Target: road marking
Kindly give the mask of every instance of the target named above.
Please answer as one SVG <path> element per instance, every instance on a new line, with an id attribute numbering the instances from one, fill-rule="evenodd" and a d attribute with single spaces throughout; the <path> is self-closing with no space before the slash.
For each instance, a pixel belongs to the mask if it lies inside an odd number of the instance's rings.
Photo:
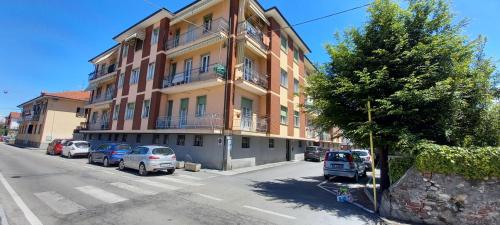
<path id="1" fill-rule="evenodd" d="M 271 211 L 258 208 L 246 205 L 242 206 L 245 208 L 246 208 L 261 212 L 269 214 L 278 216 L 283 217 L 289 219 L 296 219 L 296 217 L 291 216 L 275 212 Z"/>
<path id="2" fill-rule="evenodd" d="M 115 183 L 111 183 L 111 185 L 116 187 L 119 188 L 132 192 L 139 194 L 146 195 L 154 195 L 159 193 L 153 191 L 142 189 L 138 187 L 127 184 L 125 183 L 117 182 Z"/>
<path id="3" fill-rule="evenodd" d="M 20 197 L 14 190 L 7 181 L 2 174 L 1 172 L 0 174 L 0 181 L 13 199 L 17 205 L 21 210 L 28 221 L 31 225 L 43 225 L 42 223 L 36 215 L 31 211 Z"/>
<path id="4" fill-rule="evenodd" d="M 177 174 L 174 176 L 178 176 L 194 180 L 202 180 L 201 178 L 188 175 L 181 174 Z"/>
<path id="5" fill-rule="evenodd" d="M 200 186 L 204 185 L 199 183 L 188 181 L 182 180 L 174 178 L 162 176 L 160 177 L 155 177 L 158 179 L 164 180 L 168 181 L 182 184 L 186 185 L 195 186 Z"/>
<path id="6" fill-rule="evenodd" d="M 91 196 L 92 197 L 107 203 L 116 203 L 128 200 L 128 199 L 107 191 L 91 186 L 83 186 L 74 188 L 82 192 Z"/>
<path id="7" fill-rule="evenodd" d="M 171 190 L 175 190 L 180 188 L 173 186 L 157 182 L 152 181 L 145 179 L 139 179 L 141 180 L 136 180 L 134 181 L 139 182 L 147 185 L 156 187 Z"/>
<path id="8" fill-rule="evenodd" d="M 55 211 L 60 214 L 69 214 L 74 213 L 81 210 L 85 210 L 86 208 L 72 201 L 65 198 L 59 194 L 53 191 L 52 191 L 47 192 L 35 193 L 33 194 L 40 199 L 43 202 Z"/>
<path id="9" fill-rule="evenodd" d="M 199 196 L 204 197 L 208 199 L 209 199 L 217 201 L 223 201 L 223 199 L 215 197 L 208 195 L 206 195 L 201 193 L 197 193 Z"/>

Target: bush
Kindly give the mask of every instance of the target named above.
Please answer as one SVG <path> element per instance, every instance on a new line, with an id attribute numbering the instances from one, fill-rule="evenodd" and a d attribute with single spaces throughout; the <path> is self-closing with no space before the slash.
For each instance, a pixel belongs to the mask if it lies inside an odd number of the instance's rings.
<path id="1" fill-rule="evenodd" d="M 417 169 L 422 172 L 433 172 L 445 174 L 454 174 L 461 175 L 469 179 L 482 179 L 487 178 L 500 177 L 500 147 L 474 147 L 466 148 L 446 146 L 426 143 L 427 144 L 419 144 L 420 153 L 416 158 L 415 164 Z"/>
<path id="2" fill-rule="evenodd" d="M 398 181 L 406 172 L 409 169 L 413 166 L 415 159 L 411 157 L 399 157 L 395 158 L 391 158 L 389 162 L 389 175 L 391 184 L 392 184 Z"/>

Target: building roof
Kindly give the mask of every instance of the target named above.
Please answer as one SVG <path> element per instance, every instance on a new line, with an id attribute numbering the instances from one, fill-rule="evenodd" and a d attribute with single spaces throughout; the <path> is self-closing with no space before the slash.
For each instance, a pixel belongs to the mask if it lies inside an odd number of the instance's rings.
<path id="1" fill-rule="evenodd" d="M 66 91 L 62 92 L 55 92 L 53 93 L 43 92 L 38 96 L 19 105 L 17 106 L 20 107 L 33 101 L 41 99 L 45 97 L 51 97 L 62 98 L 70 100 L 83 101 L 88 101 L 90 97 L 90 92 L 86 91 Z"/>
<path id="2" fill-rule="evenodd" d="M 21 117 L 21 113 L 19 112 L 10 112 L 8 118 L 13 119 L 17 119 Z"/>

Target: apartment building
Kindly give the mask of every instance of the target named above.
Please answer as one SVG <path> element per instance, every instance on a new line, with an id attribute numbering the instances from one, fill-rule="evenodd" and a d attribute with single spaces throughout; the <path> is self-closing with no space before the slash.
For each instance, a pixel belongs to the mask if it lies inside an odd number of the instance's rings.
<path id="1" fill-rule="evenodd" d="M 0 135 L 5 135 L 10 137 L 14 137 L 18 134 L 17 133 L 19 126 L 19 122 L 21 115 L 19 112 L 10 112 L 8 116 L 6 117 L 5 118 L 5 125 L 6 133 Z"/>
<path id="2" fill-rule="evenodd" d="M 16 138 L 16 144 L 24 146 L 40 148 L 46 148 L 48 144 L 54 139 L 63 138 L 72 138 L 75 129 L 76 129 L 86 122 L 84 108 L 89 99 L 90 93 L 79 91 L 65 91 L 67 92 L 49 93 L 42 93 L 37 97 L 21 104 L 18 107 L 22 109 L 18 132 Z"/>
<path id="3" fill-rule="evenodd" d="M 87 130 L 82 130 L 87 140 L 127 142 L 133 144 L 154 144 L 169 145 L 175 150 L 178 160 L 201 162 L 204 168 L 230 169 L 303 158 L 305 146 L 322 144 L 333 147 L 333 138 L 328 135 L 321 135 L 307 123 L 307 118 L 301 106 L 306 101 L 300 87 L 304 85 L 305 77 L 315 69 L 305 55 L 311 51 L 276 7 L 265 9 L 255 0 L 198 0 L 175 12 L 162 8 L 112 38 L 118 43 L 90 60 L 96 69 L 89 76 L 88 90 L 92 92 L 87 108 Z"/>

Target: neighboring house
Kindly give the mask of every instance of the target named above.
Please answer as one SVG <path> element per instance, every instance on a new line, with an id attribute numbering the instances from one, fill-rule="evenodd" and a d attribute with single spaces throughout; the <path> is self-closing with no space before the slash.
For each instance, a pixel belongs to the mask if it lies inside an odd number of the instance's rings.
<path id="1" fill-rule="evenodd" d="M 81 91 L 66 91 L 68 92 L 50 93 L 42 93 L 37 97 L 17 106 L 22 109 L 18 133 L 16 139 L 16 144 L 24 146 L 42 148 L 46 148 L 48 144 L 54 139 L 61 138 L 71 138 L 75 129 L 85 122 L 84 106 L 88 101 L 90 93 Z"/>
<path id="2" fill-rule="evenodd" d="M 319 137 L 314 129 L 306 125 L 307 118 L 301 106 L 305 99 L 300 87 L 306 78 L 315 68 L 305 55 L 311 51 L 289 24 L 277 8 L 264 9 L 256 0 L 205 0 L 194 2 L 175 12 L 163 8 L 130 27 L 113 38 L 116 45 L 89 60 L 96 68 L 89 75 L 89 85 L 87 89 L 92 92 L 88 106 L 87 129 L 81 131 L 87 140 L 98 141 L 128 142 L 135 145 L 144 144 L 154 144 L 169 145 L 176 151 L 177 159 L 202 163 L 203 167 L 221 169 L 226 164 L 228 169 L 303 158 L 304 149 L 308 145 L 318 144 L 334 146 L 332 137 Z M 225 135 L 229 144 L 224 148 Z"/>
<path id="3" fill-rule="evenodd" d="M 6 117 L 5 118 L 5 127 L 7 132 L 7 136 L 11 137 L 15 137 L 17 134 L 17 133 L 19 126 L 19 122 L 21 115 L 19 112 L 10 112 L 8 116 Z"/>

